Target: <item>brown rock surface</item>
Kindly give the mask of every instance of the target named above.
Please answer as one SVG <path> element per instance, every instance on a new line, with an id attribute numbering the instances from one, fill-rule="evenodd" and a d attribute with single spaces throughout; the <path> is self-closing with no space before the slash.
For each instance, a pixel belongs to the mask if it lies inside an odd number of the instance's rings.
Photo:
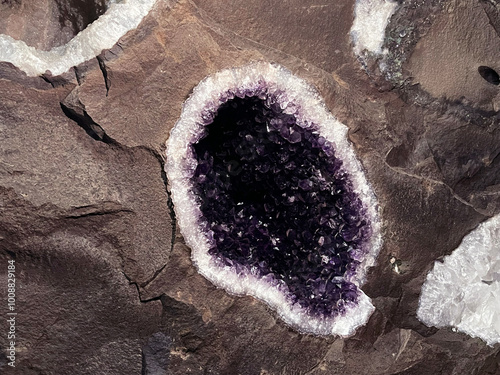
<path id="1" fill-rule="evenodd" d="M 500 184 L 498 119 L 492 114 L 480 114 L 459 104 L 431 100 L 420 103 L 402 89 L 379 91 L 352 55 L 348 34 L 352 21 L 353 1 L 343 0 L 333 5 L 311 1 L 283 3 L 272 7 L 263 2 L 181 1 L 172 4 L 160 1 L 137 29 L 129 33 L 112 49 L 60 77 L 28 78 L 11 66 L 0 65 L 0 183 L 2 198 L 0 222 L 0 277 L 5 286 L 7 259 L 16 258 L 18 325 L 16 370 L 7 367 L 6 357 L 0 357 L 1 373 L 28 374 L 374 374 L 499 374 L 498 347 L 489 348 L 483 342 L 452 331 L 427 328 L 415 318 L 421 284 L 434 261 L 454 250 L 464 235 L 488 217 L 499 212 L 497 188 Z M 278 62 L 317 87 L 333 114 L 350 127 L 349 135 L 372 183 L 382 209 L 384 246 L 364 288 L 377 308 L 366 327 L 347 340 L 302 335 L 286 326 L 263 304 L 250 297 L 234 297 L 216 288 L 196 272 L 174 220 L 162 170 L 164 144 L 192 88 L 207 75 L 227 67 L 245 64 L 256 59 Z M 400 260 L 400 273 L 391 268 L 390 257 Z M 468 104 L 482 104 L 472 95 Z M 5 335 L 0 333 L 0 344 L 5 347 Z M 7 301 L 3 287 L 0 298 Z"/>
<path id="2" fill-rule="evenodd" d="M 24 41 L 27 45 L 42 50 L 49 50 L 54 47 L 64 45 L 87 26 L 98 18 L 106 9 L 106 0 L 1 0 L 0 5 L 0 33 L 9 35 L 15 39 Z"/>
<path id="3" fill-rule="evenodd" d="M 500 39 L 482 6 L 477 6 L 478 2 L 459 0 L 449 2 L 443 12 L 437 17 L 428 33 L 418 42 L 406 67 L 413 78 L 413 83 L 419 83 L 422 89 L 428 92 L 434 97 L 439 98 L 443 97 L 451 101 L 465 101 L 487 111 L 500 111 L 500 96 L 498 87 L 484 79 L 478 72 L 479 66 L 487 66 L 500 72 L 500 62 L 497 52 L 500 48 Z"/>

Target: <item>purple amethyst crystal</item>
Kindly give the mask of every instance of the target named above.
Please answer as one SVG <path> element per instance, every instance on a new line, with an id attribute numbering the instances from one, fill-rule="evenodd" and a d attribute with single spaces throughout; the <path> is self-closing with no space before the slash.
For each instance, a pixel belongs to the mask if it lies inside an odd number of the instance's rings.
<path id="1" fill-rule="evenodd" d="M 167 151 L 167 171 L 172 187 L 172 194 L 182 233 L 193 250 L 193 259 L 200 272 L 217 285 L 237 294 L 249 294 L 265 301 L 280 314 L 284 321 L 302 331 L 323 334 L 351 335 L 359 325 L 364 324 L 373 310 L 370 300 L 360 289 L 366 268 L 372 265 L 381 244 L 375 198 L 364 178 L 360 165 L 346 139 L 346 129 L 329 114 L 317 96 L 307 84 L 284 69 L 271 64 L 259 63 L 247 67 L 225 71 L 202 81 L 184 107 L 183 115 L 172 132 Z"/>
<path id="2" fill-rule="evenodd" d="M 371 233 L 360 202 L 339 159 L 335 156 L 328 157 L 323 149 L 327 143 L 311 130 L 298 126 L 294 115 L 283 113 L 281 108 L 272 105 L 277 99 L 270 95 L 266 101 L 249 93 L 247 97 L 230 99 L 219 107 L 211 124 L 206 127 L 206 134 L 193 147 L 198 165 L 191 180 L 194 194 L 200 198 L 200 207 L 205 224 L 213 233 L 214 240 L 208 253 L 227 265 L 237 264 L 248 269 L 254 268 L 259 276 L 271 275 L 287 285 L 292 300 L 315 315 L 329 316 L 344 312 L 344 305 L 338 301 L 357 302 L 358 289 L 342 277 L 359 263 L 351 254 L 351 249 L 361 247 Z"/>

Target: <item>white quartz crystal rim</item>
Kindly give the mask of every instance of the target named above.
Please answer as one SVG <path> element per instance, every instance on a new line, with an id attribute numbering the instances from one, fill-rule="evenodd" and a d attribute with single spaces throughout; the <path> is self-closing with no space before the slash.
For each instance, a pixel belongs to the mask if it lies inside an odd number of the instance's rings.
<path id="1" fill-rule="evenodd" d="M 387 0 L 357 0 L 355 4 L 354 13 L 354 21 L 350 33 L 353 44 L 353 48 L 355 53 L 358 57 L 362 57 L 364 52 L 367 51 L 378 56 L 386 52 L 382 48 L 385 37 L 385 30 L 391 18 L 398 6 L 397 1 Z"/>
<path id="2" fill-rule="evenodd" d="M 500 214 L 482 223 L 474 230 L 464 237 L 458 248 L 448 256 L 444 257 L 443 262 L 435 262 L 434 267 L 429 273 L 422 288 L 417 313 L 418 319 L 428 326 L 434 326 L 440 328 L 450 326 L 463 333 L 480 338 L 491 346 L 500 342 Z"/>
<path id="3" fill-rule="evenodd" d="M 52 48 L 50 51 L 43 51 L 27 45 L 24 41 L 17 40 L 5 34 L 0 34 L 0 61 L 11 63 L 29 76 L 37 76 L 49 71 L 54 75 L 59 75 L 78 65 L 99 55 L 103 50 L 112 48 L 117 43 L 119 39 L 129 31 L 135 29 L 152 8 L 157 0 L 124 0 L 118 3 L 112 2 L 105 13 L 79 33 L 65 45 Z"/>
<path id="4" fill-rule="evenodd" d="M 179 226 L 187 244 L 192 249 L 192 259 L 201 274 L 218 286 L 234 294 L 242 294 L 251 295 L 266 302 L 271 308 L 275 309 L 285 322 L 301 331 L 321 335 L 333 334 L 345 337 L 352 335 L 358 327 L 365 324 L 374 309 L 370 299 L 360 290 L 357 304 L 346 306 L 346 314 L 332 318 L 313 318 L 297 304 L 291 306 L 286 297 L 286 286 L 269 277 L 265 281 L 252 273 L 238 274 L 228 266 L 222 266 L 209 254 L 210 240 L 200 229 L 199 219 L 202 215 L 191 187 L 190 179 L 198 163 L 194 157 L 191 145 L 197 141 L 204 130 L 201 115 L 208 107 L 214 112 L 220 105 L 219 95 L 230 90 L 235 91 L 239 88 L 255 88 L 258 82 L 265 82 L 269 93 L 277 93 L 284 112 L 296 114 L 298 126 L 311 127 L 311 122 L 316 124 L 318 133 L 332 143 L 337 156 L 342 155 L 343 169 L 349 173 L 353 188 L 360 198 L 372 227 L 373 233 L 368 245 L 369 249 L 358 249 L 359 252 L 365 251 L 356 272 L 345 278 L 359 287 L 365 280 L 367 268 L 373 266 L 381 246 L 380 223 L 376 198 L 366 180 L 361 167 L 347 138 L 347 127 L 339 122 L 331 115 L 315 90 L 307 83 L 282 67 L 266 62 L 258 62 L 239 68 L 226 69 L 202 80 L 185 103 L 180 118 L 173 129 L 167 142 L 167 160 L 165 168 L 171 188 L 172 198 Z M 241 281 L 244 276 L 245 282 Z"/>

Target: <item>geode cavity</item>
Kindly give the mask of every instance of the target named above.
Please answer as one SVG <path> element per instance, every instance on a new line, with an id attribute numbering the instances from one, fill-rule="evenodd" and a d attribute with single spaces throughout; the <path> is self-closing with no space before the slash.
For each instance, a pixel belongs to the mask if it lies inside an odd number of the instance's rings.
<path id="1" fill-rule="evenodd" d="M 200 273 L 217 285 L 232 293 L 252 295 L 264 301 L 279 313 L 283 320 L 301 331 L 322 334 L 352 335 L 357 327 L 365 323 L 373 310 L 370 300 L 359 288 L 364 281 L 366 268 L 372 265 L 380 247 L 379 223 L 375 198 L 347 139 L 347 129 L 330 115 L 314 90 L 303 81 L 281 67 L 264 62 L 245 67 L 223 71 L 201 82 L 186 102 L 180 119 L 173 130 L 167 145 L 167 172 L 171 186 L 172 196 L 181 231 L 192 250 L 192 257 Z"/>

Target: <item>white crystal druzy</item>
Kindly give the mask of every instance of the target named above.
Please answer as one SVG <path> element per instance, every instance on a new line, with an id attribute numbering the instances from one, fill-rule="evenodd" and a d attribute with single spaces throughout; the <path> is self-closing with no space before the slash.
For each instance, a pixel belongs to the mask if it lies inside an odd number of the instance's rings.
<path id="1" fill-rule="evenodd" d="M 427 326 L 443 327 L 450 326 L 473 337 L 479 337 L 491 345 L 500 342 L 500 214 L 482 223 L 473 231 L 467 235 L 457 249 L 450 255 L 445 257 L 443 262 L 436 262 L 432 271 L 430 271 L 422 288 L 417 316 Z"/>
<path id="2" fill-rule="evenodd" d="M 355 5 L 354 14 L 354 21 L 351 30 L 351 35 L 356 55 L 361 57 L 364 51 L 377 55 L 383 54 L 382 48 L 385 36 L 385 31 L 390 19 L 394 13 L 398 5 L 396 1 L 388 0 L 357 0 Z"/>
<path id="3" fill-rule="evenodd" d="M 10 62 L 29 76 L 35 76 L 43 74 L 48 70 L 53 75 L 59 75 L 78 65 L 99 55 L 103 50 L 112 48 L 124 34 L 137 27 L 141 21 L 150 11 L 157 0 L 125 0 L 118 2 L 111 2 L 106 12 L 67 43 L 61 46 L 55 47 L 48 51 L 39 50 L 27 45 L 24 41 L 16 40 L 7 35 L 0 34 L 0 62 Z"/>
<path id="4" fill-rule="evenodd" d="M 226 96 L 229 91 L 232 96 L 251 91 L 260 92 L 258 87 L 265 86 L 267 93 L 279 95 L 279 104 L 285 113 L 294 114 L 300 127 L 309 128 L 315 124 L 316 128 L 311 130 L 317 131 L 333 145 L 337 155 L 343 162 L 344 169 L 349 172 L 354 189 L 365 206 L 367 217 L 371 224 L 373 233 L 365 251 L 359 254 L 360 263 L 348 281 L 359 287 L 364 283 L 367 269 L 373 266 L 381 246 L 380 223 L 376 199 L 365 177 L 361 167 L 347 138 L 347 128 L 332 116 L 315 90 L 304 81 L 278 65 L 265 62 L 258 62 L 239 68 L 227 69 L 206 78 L 195 87 L 192 94 L 184 104 L 181 116 L 173 129 L 167 142 L 166 156 L 167 160 L 165 169 L 169 180 L 174 207 L 180 230 L 192 252 L 192 259 L 199 272 L 216 285 L 233 294 L 253 296 L 263 301 L 276 311 L 285 322 L 300 331 L 322 335 L 336 335 L 345 337 L 353 335 L 356 329 L 367 322 L 374 309 L 370 299 L 361 290 L 357 303 L 348 307 L 345 315 L 324 318 L 312 316 L 297 303 L 291 304 L 287 295 L 286 285 L 270 276 L 260 277 L 253 270 L 232 268 L 227 266 L 222 266 L 209 254 L 212 238 L 200 225 L 202 215 L 197 198 L 192 191 L 191 177 L 198 165 L 191 146 L 203 136 L 205 118 L 211 116 L 223 102 L 220 96 Z"/>

